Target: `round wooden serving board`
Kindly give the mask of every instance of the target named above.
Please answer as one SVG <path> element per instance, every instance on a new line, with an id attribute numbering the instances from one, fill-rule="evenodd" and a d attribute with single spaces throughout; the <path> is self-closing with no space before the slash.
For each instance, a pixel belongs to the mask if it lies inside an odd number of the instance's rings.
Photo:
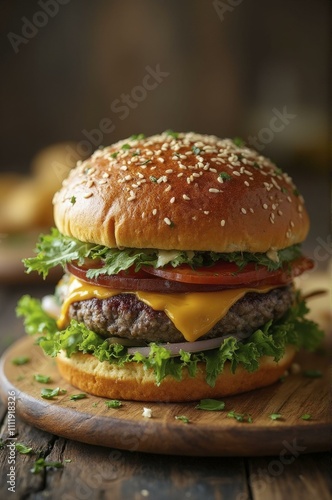
<path id="1" fill-rule="evenodd" d="M 70 396 L 81 392 L 63 380 L 58 373 L 54 360 L 44 355 L 39 347 L 33 344 L 33 338 L 25 337 L 9 348 L 3 356 L 0 367 L 0 390 L 3 401 L 7 402 L 8 391 L 16 391 L 16 414 L 33 426 L 57 435 L 86 443 L 127 450 L 166 454 L 205 456 L 251 456 L 296 454 L 328 450 L 330 430 L 329 407 L 329 357 L 325 354 L 314 354 L 302 353 L 296 358 L 302 370 L 314 369 L 323 371 L 323 377 L 310 378 L 301 373 L 288 375 L 283 382 L 279 382 L 269 387 L 223 399 L 226 405 L 224 411 L 204 411 L 196 409 L 196 403 L 170 404 L 123 401 L 120 408 L 107 408 L 104 399 L 88 395 L 86 399 L 70 400 Z M 43 399 L 40 394 L 43 387 L 65 389 L 67 393 L 50 400 Z M 253 423 L 240 422 L 226 416 L 230 410 L 251 415 Z M 38 383 L 34 378 L 34 374 L 51 375 L 51 382 L 47 384 Z M 31 361 L 17 367 L 12 360 L 18 356 L 28 356 Z M 152 408 L 152 418 L 142 417 L 143 407 Z M 273 420 L 269 417 L 274 413 L 281 413 L 282 420 Z M 190 422 L 186 424 L 175 416 L 186 416 Z M 311 419 L 306 421 L 301 419 L 302 414 L 311 414 Z"/>

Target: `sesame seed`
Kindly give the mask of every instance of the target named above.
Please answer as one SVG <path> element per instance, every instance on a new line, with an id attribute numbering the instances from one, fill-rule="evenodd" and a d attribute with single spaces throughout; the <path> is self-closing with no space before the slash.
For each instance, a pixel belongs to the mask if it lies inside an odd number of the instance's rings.
<path id="1" fill-rule="evenodd" d="M 207 215 L 211 212 L 208 211 L 203 211 L 204 214 Z"/>
<path id="2" fill-rule="evenodd" d="M 279 216 L 283 215 L 283 212 L 281 210 L 277 210 L 279 211 L 277 212 Z"/>
<path id="3" fill-rule="evenodd" d="M 164 172 L 168 174 L 174 173 L 173 172 L 173 170 L 172 169 L 168 169 Z"/>
<path id="4" fill-rule="evenodd" d="M 105 174 L 104 172 L 102 177 L 105 178 L 109 178 L 109 173 L 105 172 Z"/>
<path id="5" fill-rule="evenodd" d="M 221 226 L 224 227 L 225 225 L 225 220 L 224 219 L 220 221 Z"/>
<path id="6" fill-rule="evenodd" d="M 290 225 L 293 229 L 294 225 L 294 222 L 292 221 L 290 221 Z"/>
<path id="7" fill-rule="evenodd" d="M 190 197 L 188 195 L 184 194 L 183 195 L 183 199 L 187 201 L 190 201 Z"/>
<path id="8" fill-rule="evenodd" d="M 251 208 L 248 210 L 252 213 L 254 213 L 254 210 Z"/>
<path id="9" fill-rule="evenodd" d="M 101 185 L 107 184 L 107 181 L 105 180 L 100 180 L 99 183 Z M 119 182 L 123 181 L 121 180 L 117 181 Z"/>
<path id="10" fill-rule="evenodd" d="M 138 172 L 137 175 L 141 180 L 142 178 L 143 180 L 144 176 L 142 173 Z"/>
<path id="11" fill-rule="evenodd" d="M 169 184 L 165 189 L 165 190 L 163 191 L 168 192 L 171 190 L 171 185 Z"/>
<path id="12" fill-rule="evenodd" d="M 240 172 L 233 170 L 233 174 L 237 176 L 241 176 Z"/>
<path id="13" fill-rule="evenodd" d="M 218 193 L 221 191 L 215 188 L 209 188 L 209 192 L 214 193 Z"/>
<path id="14" fill-rule="evenodd" d="M 272 204 L 272 208 L 274 211 L 277 207 L 277 205 L 276 204 Z"/>
<path id="15" fill-rule="evenodd" d="M 157 209 L 153 209 L 152 212 L 153 215 L 156 215 L 157 213 Z"/>
<path id="16" fill-rule="evenodd" d="M 120 170 L 125 171 L 127 170 L 127 166 L 125 165 L 124 165 L 120 167 Z M 132 161 L 134 161 L 133 159 Z"/>
<path id="17" fill-rule="evenodd" d="M 94 185 L 94 181 L 93 180 L 89 180 L 86 185 L 89 189 L 90 188 Z"/>
<path id="18" fill-rule="evenodd" d="M 167 176 L 161 176 L 161 177 L 157 179 L 157 183 L 159 184 L 163 182 L 165 182 L 163 183 L 167 182 L 168 179 Z"/>
<path id="19" fill-rule="evenodd" d="M 160 163 L 164 163 L 165 159 L 164 161 L 164 158 L 160 157 L 157 159 Z"/>
<path id="20" fill-rule="evenodd" d="M 165 217 L 164 220 L 165 223 L 170 226 L 172 224 L 171 220 L 167 217 Z"/>
<path id="21" fill-rule="evenodd" d="M 249 187 L 250 185 L 248 181 L 244 181 L 244 184 Z"/>
<path id="22" fill-rule="evenodd" d="M 245 208 L 241 208 L 241 212 L 244 214 L 248 213 L 247 212 Z"/>
<path id="23" fill-rule="evenodd" d="M 287 199 L 291 204 L 292 200 L 290 196 L 287 196 Z"/>
<path id="24" fill-rule="evenodd" d="M 125 180 L 127 180 L 128 181 L 132 179 L 132 176 L 128 174 L 128 175 L 125 176 Z"/>
<path id="25" fill-rule="evenodd" d="M 85 193 L 83 196 L 85 199 L 86 197 L 86 199 L 91 197 L 92 195 L 93 197 L 93 193 L 91 192 L 87 192 L 89 193 Z"/>
<path id="26" fill-rule="evenodd" d="M 263 204 L 263 209 L 265 209 L 265 211 L 268 207 L 268 205 L 267 204 Z"/>
<path id="27" fill-rule="evenodd" d="M 173 197 L 170 199 L 170 203 L 172 203 L 172 205 L 175 201 L 175 197 Z"/>
<path id="28" fill-rule="evenodd" d="M 272 224 L 274 224 L 275 220 L 274 222 L 274 215 L 275 214 L 271 213 L 269 219 Z"/>

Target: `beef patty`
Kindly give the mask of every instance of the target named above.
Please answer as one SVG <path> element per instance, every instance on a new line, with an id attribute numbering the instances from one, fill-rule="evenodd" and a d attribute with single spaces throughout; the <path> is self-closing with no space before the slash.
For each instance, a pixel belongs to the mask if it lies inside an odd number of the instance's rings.
<path id="1" fill-rule="evenodd" d="M 148 342 L 180 342 L 185 341 L 182 334 L 163 311 L 156 311 L 146 304 L 138 299 L 134 294 L 127 293 L 118 295 L 105 299 L 98 299 L 94 298 L 72 303 L 69 309 L 70 317 L 82 322 L 90 329 L 105 338 L 113 336 Z M 219 321 L 201 339 L 213 338 L 228 335 L 236 334 L 245 339 L 258 328 L 262 326 L 271 319 L 277 319 L 283 316 L 292 304 L 294 297 L 294 292 L 291 286 L 281 287 L 264 294 L 254 293 L 248 293 L 231 307 L 227 314 Z"/>

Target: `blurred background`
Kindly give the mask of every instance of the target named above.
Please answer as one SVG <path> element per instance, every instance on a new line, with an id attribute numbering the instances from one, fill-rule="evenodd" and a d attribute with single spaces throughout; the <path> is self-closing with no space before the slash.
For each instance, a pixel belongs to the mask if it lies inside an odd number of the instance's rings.
<path id="1" fill-rule="evenodd" d="M 52 224 L 52 194 L 77 160 L 91 154 L 96 148 L 137 133 L 154 134 L 170 128 L 176 131 L 193 131 L 227 137 L 239 137 L 271 158 L 292 176 L 305 198 L 312 222 L 311 231 L 303 249 L 324 267 L 332 251 L 330 219 L 331 102 L 331 3 L 327 0 L 227 0 L 223 1 L 185 0 L 97 0 L 93 2 L 86 0 L 3 0 L 0 5 L 1 41 L 0 96 L 1 110 L 0 139 L 0 275 L 8 274 L 8 255 L 14 256 L 13 246 L 8 253 L 8 242 L 22 250 L 24 237 Z"/>

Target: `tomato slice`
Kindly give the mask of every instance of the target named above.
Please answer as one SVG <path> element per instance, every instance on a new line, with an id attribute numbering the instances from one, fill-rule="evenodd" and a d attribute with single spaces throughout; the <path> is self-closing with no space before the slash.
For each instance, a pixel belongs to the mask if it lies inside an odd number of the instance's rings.
<path id="1" fill-rule="evenodd" d="M 227 288 L 237 288 L 245 286 L 253 287 L 263 285 L 282 285 L 290 283 L 295 277 L 312 268 L 314 264 L 312 260 L 305 257 L 301 257 L 284 265 L 284 267 L 275 271 L 270 271 L 264 266 L 259 266 L 254 263 L 249 263 L 241 271 L 235 263 L 219 262 L 210 267 L 194 269 L 187 265 L 182 265 L 175 268 L 168 266 L 156 269 L 151 266 L 146 266 L 138 272 L 131 268 L 126 271 L 122 271 L 115 275 L 100 275 L 95 278 L 87 278 L 88 269 L 92 267 L 87 263 L 83 266 L 79 266 L 75 261 L 67 264 L 68 271 L 79 279 L 91 284 L 108 288 L 129 291 L 147 291 L 163 293 L 176 293 L 217 291 Z"/>
<path id="2" fill-rule="evenodd" d="M 188 265 L 182 265 L 175 268 L 171 266 L 166 266 L 162 268 L 144 267 L 143 270 L 152 275 L 165 279 L 184 283 L 234 286 L 253 284 L 278 284 L 291 282 L 293 278 L 301 274 L 305 271 L 313 267 L 313 261 L 305 257 L 301 257 L 291 262 L 286 264 L 280 269 L 274 271 L 270 271 L 264 266 L 259 266 L 254 263 L 250 263 L 240 270 L 236 264 L 227 262 L 219 262 L 211 266 L 197 269 L 193 269 Z"/>
<path id="3" fill-rule="evenodd" d="M 75 262 L 67 263 L 67 270 L 79 279 L 91 284 L 115 290 L 132 291 L 149 291 L 159 293 L 177 293 L 200 292 L 216 291 L 225 289 L 225 285 L 188 284 L 156 277 L 141 270 L 137 273 L 132 270 L 122 271 L 115 275 L 100 275 L 95 278 L 88 278 L 86 275 L 89 267 L 78 266 Z"/>

